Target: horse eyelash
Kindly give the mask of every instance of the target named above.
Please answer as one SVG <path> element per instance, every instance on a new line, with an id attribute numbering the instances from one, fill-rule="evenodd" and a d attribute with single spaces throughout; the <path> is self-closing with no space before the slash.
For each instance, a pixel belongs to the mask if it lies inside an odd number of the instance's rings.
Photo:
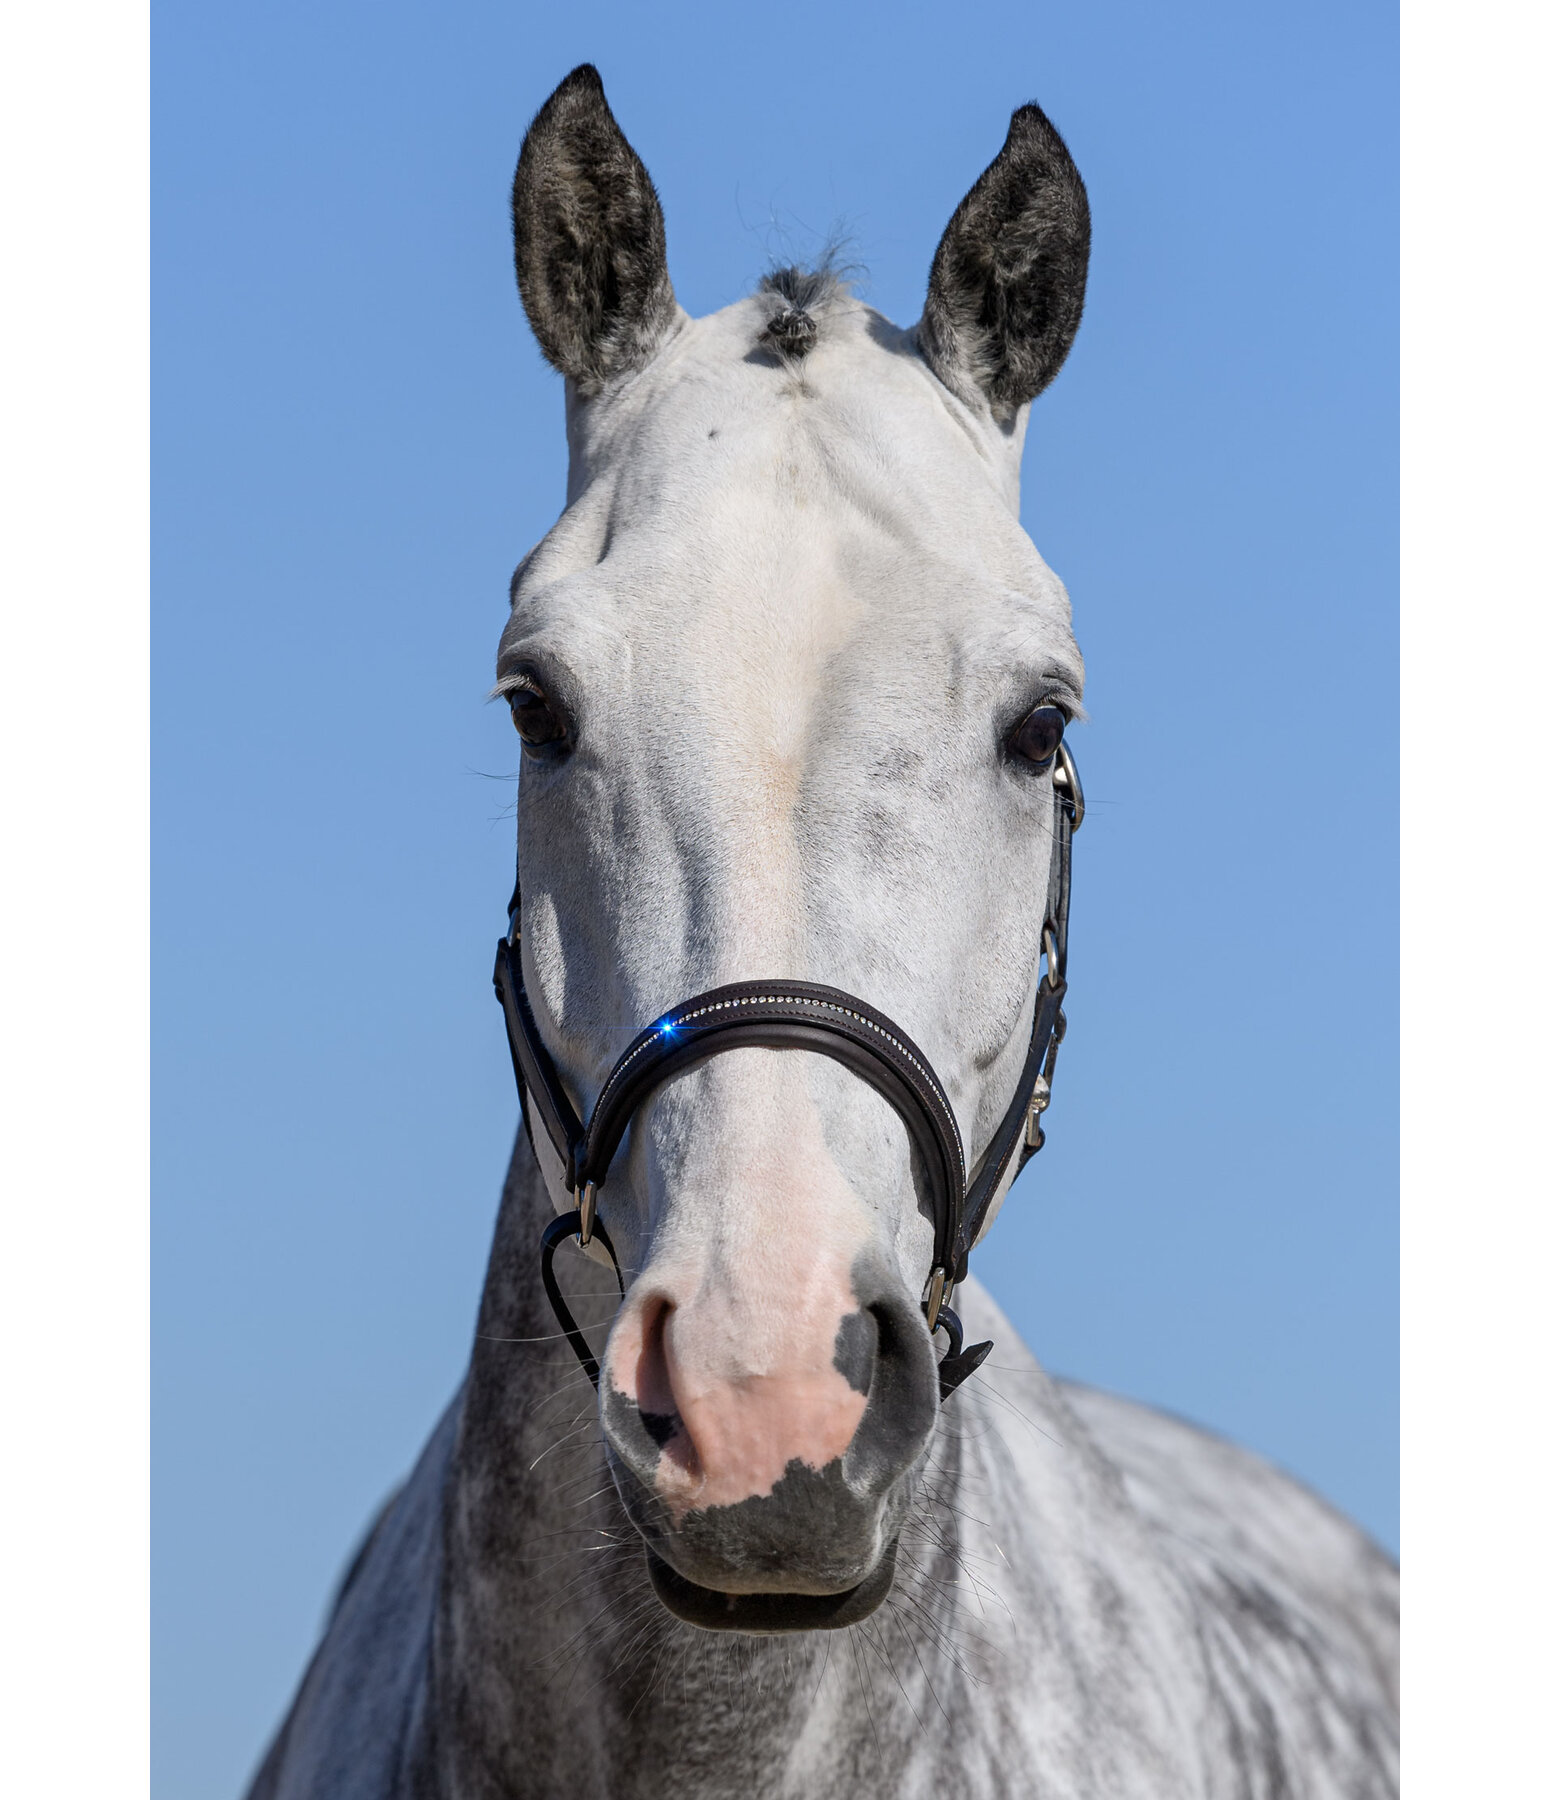
<path id="1" fill-rule="evenodd" d="M 489 700 L 508 700 L 515 692 L 529 692 L 541 697 L 545 697 L 542 689 L 534 678 L 525 670 L 519 670 L 500 678 L 490 692 Z"/>
<path id="2" fill-rule="evenodd" d="M 1034 708 L 1045 705 L 1055 705 L 1064 714 L 1068 723 L 1086 721 L 1087 714 L 1072 688 L 1059 678 L 1047 677 L 1044 695 L 1033 703 Z"/>

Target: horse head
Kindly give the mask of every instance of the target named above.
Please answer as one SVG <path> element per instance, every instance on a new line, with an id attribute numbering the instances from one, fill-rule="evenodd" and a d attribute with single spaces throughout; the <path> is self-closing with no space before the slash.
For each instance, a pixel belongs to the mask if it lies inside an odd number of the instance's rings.
<path id="1" fill-rule="evenodd" d="M 941 1086 L 971 1171 L 1018 1091 L 1034 1015 L 1058 800 L 1051 769 L 1084 679 L 1065 591 L 1019 525 L 1019 465 L 1029 403 L 1059 371 L 1080 319 L 1089 239 L 1085 191 L 1063 142 L 1037 106 L 1015 113 L 1004 147 L 955 212 L 936 253 L 921 321 L 902 330 L 859 301 L 833 271 L 778 271 L 737 304 L 694 320 L 675 301 L 657 193 L 609 110 L 596 71 L 583 66 L 546 102 L 525 139 L 512 197 L 519 288 L 540 347 L 565 378 L 570 467 L 566 512 L 516 571 L 497 675 L 522 740 L 520 964 L 533 1024 L 579 1117 L 588 1116 L 626 1044 L 686 996 L 745 981 L 816 982 L 858 997 L 903 1029 Z M 750 1043 L 665 1078 L 639 1104 L 595 1200 L 627 1288 L 601 1360 L 600 1411 L 611 1470 L 668 1608 L 700 1625 L 774 1631 L 851 1623 L 888 1592 L 896 1540 L 939 1419 L 937 1355 L 920 1299 L 938 1255 L 921 1147 L 888 1099 L 833 1056 Z M 536 1130 L 533 1143 L 558 1212 L 573 1204 L 555 1148 Z"/>

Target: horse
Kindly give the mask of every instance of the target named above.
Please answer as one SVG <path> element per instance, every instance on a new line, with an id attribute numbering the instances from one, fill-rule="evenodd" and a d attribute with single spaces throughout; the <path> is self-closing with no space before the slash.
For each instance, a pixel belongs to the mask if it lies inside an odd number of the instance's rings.
<path id="1" fill-rule="evenodd" d="M 1050 119 L 1029 104 L 944 230 L 919 323 L 903 330 L 863 304 L 833 266 L 778 270 L 725 310 L 691 319 L 673 295 L 659 197 L 587 64 L 557 87 L 524 136 L 512 198 L 518 288 L 539 348 L 564 378 L 570 473 L 564 515 L 515 572 L 496 676 L 520 739 L 520 887 L 496 966 L 523 1102 L 464 1383 L 350 1565 L 311 1665 L 250 1789 L 250 1800 L 700 1800 L 707 1796 L 1375 1800 L 1397 1794 L 1397 1567 L 1355 1525 L 1268 1463 L 1178 1419 L 1045 1374 L 966 1265 L 1042 1132 L 1066 996 L 1065 901 L 1081 789 L 1064 739 L 1084 686 L 1067 593 L 1019 525 L 1019 464 L 1030 405 L 1065 361 L 1083 309 L 1091 223 L 1084 183 Z"/>

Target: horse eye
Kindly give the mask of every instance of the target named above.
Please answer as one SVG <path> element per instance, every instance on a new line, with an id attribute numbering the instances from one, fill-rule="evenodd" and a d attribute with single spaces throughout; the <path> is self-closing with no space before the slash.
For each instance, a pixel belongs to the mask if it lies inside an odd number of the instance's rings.
<path id="1" fill-rule="evenodd" d="M 1052 703 L 1036 707 L 1024 717 L 1011 735 L 1010 746 L 1013 752 L 1041 771 L 1049 766 L 1062 740 L 1066 719 L 1060 708 Z"/>
<path id="2" fill-rule="evenodd" d="M 510 692 L 509 701 L 514 726 L 526 747 L 536 749 L 557 746 L 567 736 L 565 720 L 544 694 L 532 688 L 521 688 Z"/>

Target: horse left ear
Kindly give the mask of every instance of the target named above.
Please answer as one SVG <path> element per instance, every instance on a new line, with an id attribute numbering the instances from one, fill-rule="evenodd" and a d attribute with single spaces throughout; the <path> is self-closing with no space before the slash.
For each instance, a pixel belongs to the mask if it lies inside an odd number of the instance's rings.
<path id="1" fill-rule="evenodd" d="M 1084 183 L 1061 137 L 1040 107 L 1033 103 L 1014 112 L 1003 149 L 959 205 L 936 251 L 918 335 L 922 353 L 941 381 L 967 398 L 974 391 L 988 400 L 993 415 L 1004 424 L 1054 380 L 1072 344 L 1082 316 L 1090 243 L 1090 216 Z"/>
<path id="2" fill-rule="evenodd" d="M 678 314 L 667 266 L 663 214 L 647 170 L 613 118 L 596 68 L 586 63 L 571 72 L 543 105 L 524 138 L 511 199 L 517 279 L 526 314 L 546 358 L 587 396 L 649 360 Z"/>

